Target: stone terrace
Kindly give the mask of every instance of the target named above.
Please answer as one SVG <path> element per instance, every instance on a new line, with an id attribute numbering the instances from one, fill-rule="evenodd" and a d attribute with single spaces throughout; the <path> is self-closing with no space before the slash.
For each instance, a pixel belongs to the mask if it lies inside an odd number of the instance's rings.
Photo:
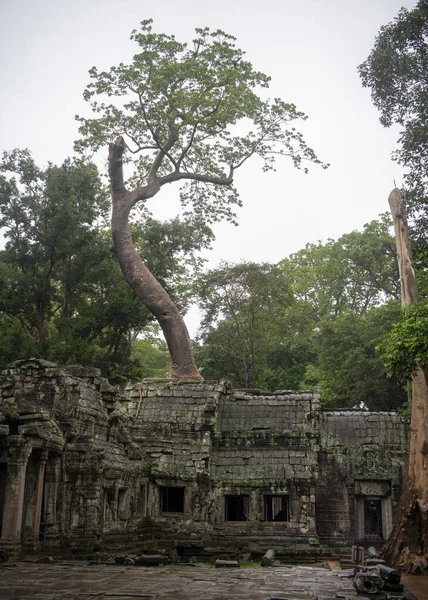
<path id="1" fill-rule="evenodd" d="M 24 600 L 87 600 L 95 598 L 99 600 L 129 600 L 139 598 L 158 600 L 218 600 L 226 598 L 232 600 L 265 600 L 269 598 L 293 600 L 330 600 L 336 598 L 357 598 L 352 583 L 353 570 L 344 571 L 298 566 L 288 566 L 268 568 L 215 569 L 208 566 L 176 565 L 151 568 L 110 565 L 89 565 L 82 563 L 54 564 L 45 565 L 21 562 L 12 567 L 0 567 L 0 598 L 10 598 Z"/>

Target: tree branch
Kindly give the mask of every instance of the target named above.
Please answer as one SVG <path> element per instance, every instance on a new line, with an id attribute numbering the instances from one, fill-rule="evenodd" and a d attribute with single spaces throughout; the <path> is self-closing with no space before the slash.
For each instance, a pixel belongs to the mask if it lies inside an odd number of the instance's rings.
<path id="1" fill-rule="evenodd" d="M 189 151 L 193 144 L 198 125 L 198 123 L 196 123 L 193 127 L 193 129 L 189 139 L 188 143 L 181 153 L 176 165 L 177 170 L 180 166 L 188 151 Z"/>
<path id="2" fill-rule="evenodd" d="M 230 169 L 229 176 L 224 178 L 217 177 L 200 174 L 196 173 L 186 172 L 178 172 L 180 171 L 173 172 L 160 178 L 159 179 L 159 185 L 162 186 L 168 183 L 170 183 L 184 179 L 200 181 L 206 183 L 210 183 L 218 185 L 231 185 L 233 182 L 234 169 L 231 165 Z"/>
<path id="3" fill-rule="evenodd" d="M 131 201 L 133 207 L 137 202 L 142 200 L 146 200 L 152 197 L 159 191 L 161 186 L 159 178 L 155 177 L 151 177 L 150 181 L 147 185 L 136 188 L 130 193 Z"/>
<path id="4" fill-rule="evenodd" d="M 157 150 L 159 146 L 155 145 L 149 145 L 151 144 L 141 146 L 136 140 L 133 136 L 131 136 L 126 130 L 125 132 L 126 136 L 136 145 L 136 149 L 134 150 L 128 145 L 130 144 L 126 144 L 126 149 L 133 154 L 137 154 L 142 151 L 147 150 Z"/>
<path id="5" fill-rule="evenodd" d="M 156 176 L 164 157 L 167 156 L 170 161 L 173 165 L 175 169 L 178 169 L 178 165 L 177 163 L 170 154 L 169 151 L 174 145 L 178 139 L 176 132 L 174 132 L 173 127 L 169 123 L 169 134 L 168 139 L 165 145 L 163 147 L 158 141 L 157 136 L 154 138 L 160 149 L 154 161 L 149 173 L 149 179 Z"/>
<path id="6" fill-rule="evenodd" d="M 177 140 L 177 138 L 169 122 L 169 135 L 165 146 L 162 146 L 156 133 L 148 119 L 140 93 L 133 90 L 138 95 L 139 103 L 145 123 L 151 134 L 153 139 L 159 148 L 159 152 L 156 157 L 148 177 L 156 175 L 164 157 L 167 156 L 176 169 L 177 165 L 173 158 L 169 153 L 169 151 Z"/>

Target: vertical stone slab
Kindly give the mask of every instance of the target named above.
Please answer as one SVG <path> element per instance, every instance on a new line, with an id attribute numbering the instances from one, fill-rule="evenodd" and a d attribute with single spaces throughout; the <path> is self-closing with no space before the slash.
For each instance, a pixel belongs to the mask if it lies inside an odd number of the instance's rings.
<path id="1" fill-rule="evenodd" d="M 34 511 L 33 515 L 32 538 L 33 536 L 32 542 L 34 547 L 38 546 L 39 542 L 39 538 L 41 517 L 42 507 L 43 493 L 45 474 L 45 470 L 48 457 L 48 451 L 42 451 L 40 458 L 39 468 L 37 482 L 36 486 L 35 501 Z"/>
<path id="2" fill-rule="evenodd" d="M 9 455 L 3 515 L 2 536 L 0 543 L 2 546 L 10 549 L 18 549 L 21 545 L 21 534 L 25 485 L 25 480 L 27 464 L 31 449 L 25 448 L 10 448 Z"/>
<path id="3" fill-rule="evenodd" d="M 385 540 L 387 540 L 392 531 L 393 525 L 393 520 L 392 501 L 391 497 L 382 498 L 382 522 L 383 536 Z"/>
<path id="4" fill-rule="evenodd" d="M 43 530 L 44 541 L 48 541 L 57 537 L 59 526 L 59 517 L 57 514 L 57 503 L 60 490 L 61 470 L 61 459 L 59 455 L 50 455 L 48 459 L 45 471 L 45 477 L 44 492 L 45 496 L 44 505 L 44 532 Z"/>

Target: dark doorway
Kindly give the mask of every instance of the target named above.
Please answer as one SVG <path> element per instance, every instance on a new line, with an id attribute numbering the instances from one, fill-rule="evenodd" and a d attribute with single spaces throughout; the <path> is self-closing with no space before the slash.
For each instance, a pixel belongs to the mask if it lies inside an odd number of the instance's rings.
<path id="1" fill-rule="evenodd" d="M 364 501 L 364 530 L 365 536 L 370 537 L 383 537 L 382 522 L 382 518 L 381 499 L 374 499 L 366 498 Z"/>
<path id="2" fill-rule="evenodd" d="M 146 486 L 144 485 L 140 485 L 137 508 L 139 518 L 140 517 L 144 517 L 146 513 Z"/>
<path id="3" fill-rule="evenodd" d="M 162 512 L 171 512 L 184 513 L 184 487 L 168 487 L 160 487 L 160 508 Z"/>
<path id="4" fill-rule="evenodd" d="M 113 523 L 116 519 L 116 493 L 115 488 L 103 488 L 103 527 L 107 528 L 111 527 Z"/>
<path id="5" fill-rule="evenodd" d="M 289 495 L 264 495 L 264 521 L 271 521 L 286 522 L 290 520 L 289 501 Z"/>
<path id="6" fill-rule="evenodd" d="M 225 495 L 225 521 L 248 521 L 249 517 L 249 495 Z"/>

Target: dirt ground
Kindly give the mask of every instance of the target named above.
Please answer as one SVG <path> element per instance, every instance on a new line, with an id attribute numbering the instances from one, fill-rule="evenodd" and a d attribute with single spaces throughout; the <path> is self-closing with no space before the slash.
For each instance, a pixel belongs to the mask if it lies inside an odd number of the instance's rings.
<path id="1" fill-rule="evenodd" d="M 401 581 L 405 587 L 407 589 L 419 600 L 428 600 L 428 576 L 424 576 L 410 575 L 403 574 L 401 577 Z"/>

